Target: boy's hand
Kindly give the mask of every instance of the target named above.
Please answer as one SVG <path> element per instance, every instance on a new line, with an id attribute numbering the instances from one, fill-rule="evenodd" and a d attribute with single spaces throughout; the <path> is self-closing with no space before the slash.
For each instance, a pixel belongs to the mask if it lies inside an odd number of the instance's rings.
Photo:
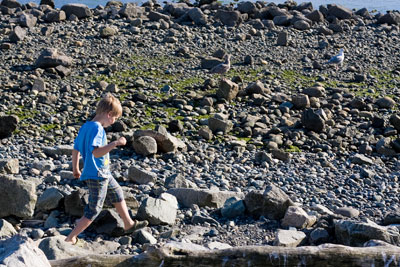
<path id="1" fill-rule="evenodd" d="M 125 137 L 120 137 L 116 142 L 116 146 L 122 146 L 126 145 L 126 141 Z"/>
<path id="2" fill-rule="evenodd" d="M 81 171 L 79 170 L 73 170 L 73 174 L 74 178 L 79 179 L 81 175 Z"/>

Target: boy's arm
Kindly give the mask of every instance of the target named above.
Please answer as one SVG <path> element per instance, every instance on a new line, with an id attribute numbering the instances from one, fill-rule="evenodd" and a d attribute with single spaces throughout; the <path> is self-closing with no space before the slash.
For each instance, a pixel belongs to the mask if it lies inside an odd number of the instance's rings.
<path id="1" fill-rule="evenodd" d="M 75 178 L 79 178 L 81 174 L 81 172 L 79 168 L 79 160 L 80 152 L 77 150 L 73 149 L 72 154 L 72 163 L 73 175 Z"/>
<path id="2" fill-rule="evenodd" d="M 118 146 L 122 146 L 126 144 L 126 140 L 124 137 L 120 137 L 119 139 L 108 144 L 104 146 L 95 148 L 92 153 L 93 153 L 94 157 L 98 158 L 103 156 L 110 152 L 113 149 Z"/>

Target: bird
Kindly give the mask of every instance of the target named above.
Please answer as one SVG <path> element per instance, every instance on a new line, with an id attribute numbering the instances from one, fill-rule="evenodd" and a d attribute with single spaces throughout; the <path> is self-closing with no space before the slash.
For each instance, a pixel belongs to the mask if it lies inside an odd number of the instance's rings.
<path id="1" fill-rule="evenodd" d="M 339 54 L 334 56 L 331 58 L 330 59 L 327 63 L 328 64 L 334 64 L 336 66 L 336 70 L 338 70 L 338 65 L 340 64 L 342 66 L 344 59 L 344 50 L 345 49 L 341 48 Z"/>
<path id="2" fill-rule="evenodd" d="M 221 80 L 223 76 L 223 75 L 229 71 L 230 67 L 230 61 L 231 55 L 227 54 L 225 57 L 225 61 L 224 62 L 217 65 L 213 67 L 210 71 L 210 73 L 216 73 L 221 75 Z"/>

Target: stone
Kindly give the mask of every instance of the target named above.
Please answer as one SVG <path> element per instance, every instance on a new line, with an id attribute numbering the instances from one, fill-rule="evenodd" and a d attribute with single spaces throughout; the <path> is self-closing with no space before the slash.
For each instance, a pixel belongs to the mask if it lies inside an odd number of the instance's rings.
<path id="1" fill-rule="evenodd" d="M 329 242 L 329 240 L 330 236 L 328 231 L 325 229 L 320 227 L 315 229 L 309 234 L 310 243 L 314 245 L 318 245 Z"/>
<path id="2" fill-rule="evenodd" d="M 40 5 L 47 5 L 53 8 L 54 10 L 55 6 L 55 1 L 53 0 L 41 0 L 40 3 Z"/>
<path id="3" fill-rule="evenodd" d="M 41 54 L 35 62 L 35 67 L 44 69 L 48 68 L 52 68 L 56 67 L 60 65 L 67 67 L 71 66 L 73 62 L 72 58 L 67 56 L 63 53 L 54 48 L 47 48 L 43 50 L 42 50 Z"/>
<path id="4" fill-rule="evenodd" d="M 45 190 L 40 196 L 37 200 L 36 206 L 36 210 L 47 211 L 54 209 L 58 207 L 59 203 L 64 196 L 63 195 L 56 187 L 52 187 Z"/>
<path id="5" fill-rule="evenodd" d="M 26 266 L 33 267 L 51 267 L 51 266 L 45 254 L 42 250 L 38 248 L 34 241 L 26 237 L 20 235 L 16 235 L 11 238 L 5 239 L 0 239 L 0 253 L 1 265 L 4 266 L 22 267 Z"/>
<path id="6" fill-rule="evenodd" d="M 155 183 L 157 176 L 154 172 L 144 170 L 136 166 L 130 166 L 128 170 L 128 179 L 136 183 L 141 184 Z"/>
<path id="7" fill-rule="evenodd" d="M 230 101 L 234 99 L 238 93 L 239 91 L 239 86 L 235 83 L 229 80 L 225 79 L 221 79 L 219 86 L 219 88 L 216 93 L 219 98 L 222 98 L 228 100 L 226 101 Z"/>
<path id="8" fill-rule="evenodd" d="M 141 136 L 139 137 L 134 139 L 132 146 L 136 153 L 145 156 L 147 156 L 158 153 L 157 152 L 157 143 L 155 139 L 153 137 L 149 136 Z"/>
<path id="9" fill-rule="evenodd" d="M 392 148 L 391 143 L 392 141 L 389 136 L 385 138 L 381 138 L 376 144 L 376 151 L 381 154 L 387 156 L 394 156 L 397 154 L 395 150 Z"/>
<path id="10" fill-rule="evenodd" d="M 230 120 L 222 119 L 219 117 L 215 116 L 208 119 L 208 126 L 213 133 L 215 133 L 221 131 L 224 133 L 226 133 L 232 130 L 233 126 L 233 124 Z"/>
<path id="11" fill-rule="evenodd" d="M 271 184 L 263 191 L 255 190 L 251 191 L 246 195 L 244 200 L 247 212 L 251 215 L 257 217 L 263 216 L 269 219 L 274 220 L 281 220 L 284 216 L 289 206 L 293 206 L 294 204 L 290 199 L 288 195 L 275 185 Z"/>
<path id="12" fill-rule="evenodd" d="M 328 14 L 335 17 L 339 19 L 348 19 L 352 17 L 353 16 L 353 12 L 349 9 L 339 5 L 333 4 L 332 3 L 330 7 L 328 10 Z"/>
<path id="13" fill-rule="evenodd" d="M 289 206 L 286 212 L 284 217 L 281 222 L 282 227 L 295 227 L 298 229 L 302 229 L 307 227 L 311 227 L 315 222 L 316 220 L 315 216 L 309 216 L 301 207 L 295 206 Z"/>
<path id="14" fill-rule="evenodd" d="M 206 140 L 211 140 L 213 137 L 213 133 L 209 127 L 208 126 L 204 126 L 200 128 L 198 132 L 199 136 L 203 137 Z"/>
<path id="15" fill-rule="evenodd" d="M 239 24 L 242 22 L 241 15 L 239 11 L 230 11 L 219 9 L 214 17 L 220 20 L 222 24 L 230 27 L 234 27 L 234 26 Z"/>
<path id="16" fill-rule="evenodd" d="M 324 21 L 324 17 L 322 13 L 318 10 L 314 10 L 311 12 L 304 16 L 309 20 L 319 23 Z"/>
<path id="17" fill-rule="evenodd" d="M 123 17 L 130 18 L 134 18 L 139 16 L 143 12 L 140 7 L 139 7 L 134 3 L 125 3 L 121 8 L 119 11 L 119 14 Z"/>
<path id="18" fill-rule="evenodd" d="M 64 197 L 64 206 L 65 212 L 71 216 L 74 216 L 79 217 L 83 216 L 84 212 L 85 205 L 88 203 L 88 194 L 85 190 L 81 189 L 77 189 L 70 194 Z"/>
<path id="19" fill-rule="evenodd" d="M 197 185 L 184 177 L 182 174 L 175 174 L 166 178 L 165 183 L 165 187 L 169 189 L 170 188 L 197 188 Z"/>
<path id="20" fill-rule="evenodd" d="M 153 245 L 157 243 L 157 239 L 156 239 L 148 232 L 145 230 L 141 229 L 136 232 L 138 233 L 135 233 L 134 241 L 137 243 L 142 244 L 151 244 Z"/>
<path id="21" fill-rule="evenodd" d="M 324 119 L 326 116 L 323 110 L 321 109 L 314 111 L 315 110 L 309 108 L 305 110 L 302 114 L 301 121 L 304 127 L 309 130 L 316 132 L 322 132 L 325 128 L 325 119 Z"/>
<path id="22" fill-rule="evenodd" d="M 288 44 L 288 33 L 285 31 L 281 32 L 280 33 L 279 31 L 277 40 L 276 44 L 279 46 L 287 46 Z"/>
<path id="23" fill-rule="evenodd" d="M 204 69 L 209 69 L 209 70 L 220 64 L 224 62 L 224 61 L 219 58 L 213 57 L 206 57 L 201 59 L 201 68 Z"/>
<path id="24" fill-rule="evenodd" d="M 7 221 L 3 219 L 0 219 L 0 239 L 3 239 L 11 237 L 17 234 L 17 232 L 13 226 L 12 224 Z"/>
<path id="25" fill-rule="evenodd" d="M 9 36 L 10 42 L 15 43 L 16 43 L 23 40 L 25 38 L 26 34 L 26 30 L 20 27 L 21 26 L 16 26 L 12 31 Z"/>
<path id="26" fill-rule="evenodd" d="M 349 218 L 351 218 L 358 217 L 360 213 L 357 209 L 350 207 L 342 207 L 337 209 L 336 208 L 335 213 Z"/>
<path id="27" fill-rule="evenodd" d="M 245 88 L 246 94 L 261 94 L 265 93 L 267 94 L 271 93 L 269 89 L 265 88 L 264 84 L 260 81 L 257 81 L 250 84 Z"/>
<path id="28" fill-rule="evenodd" d="M 295 108 L 298 109 L 302 109 L 310 107 L 310 101 L 308 95 L 304 94 L 300 94 L 293 96 L 291 101 Z"/>
<path id="29" fill-rule="evenodd" d="M 396 114 L 392 114 L 394 115 L 391 115 L 389 120 L 392 125 L 396 130 L 400 132 L 400 116 Z"/>
<path id="30" fill-rule="evenodd" d="M 1 3 L 1 5 L 9 8 L 21 8 L 21 4 L 16 0 L 2 0 Z"/>
<path id="31" fill-rule="evenodd" d="M 6 138 L 11 136 L 11 135 L 17 128 L 19 122 L 19 118 L 17 116 L 13 115 L 9 115 L 7 116 L 0 116 L 0 139 Z"/>
<path id="32" fill-rule="evenodd" d="M 0 182 L 2 186 L 0 188 L 0 218 L 12 215 L 22 218 L 27 219 L 31 218 L 33 215 L 35 206 L 37 199 L 36 191 L 36 187 L 35 183 L 25 180 L 19 179 L 4 175 L 0 175 Z"/>
<path id="33" fill-rule="evenodd" d="M 66 20 L 66 15 L 64 11 L 62 10 L 51 10 L 45 14 L 44 19 L 45 21 L 50 23 L 55 22 L 57 23 L 62 21 Z"/>
<path id="34" fill-rule="evenodd" d="M 166 193 L 162 193 L 159 199 L 157 199 L 150 197 L 146 198 L 142 203 L 138 210 L 137 217 L 142 220 L 146 220 L 152 225 L 162 225 L 160 224 L 174 225 L 176 218 L 177 214 L 178 204 L 176 197 L 170 194 Z"/>
<path id="35" fill-rule="evenodd" d="M 69 16 L 74 15 L 79 19 L 86 18 L 92 16 L 92 13 L 90 9 L 87 5 L 83 4 L 76 3 L 72 3 L 70 4 L 66 4 L 61 7 L 61 11 L 62 9 L 65 13 L 67 17 L 71 17 Z"/>
<path id="36" fill-rule="evenodd" d="M 0 174 L 18 174 L 19 172 L 19 160 L 17 159 L 12 159 L 8 158 L 10 159 L 0 159 Z"/>
<path id="37" fill-rule="evenodd" d="M 381 240 L 394 245 L 399 246 L 399 231 L 396 227 L 384 226 L 380 226 L 373 222 L 368 220 L 365 222 L 359 222 L 351 220 L 339 220 L 334 223 L 335 225 L 335 235 L 339 243 L 349 246 L 357 246 L 361 247 L 366 242 L 370 240 Z"/>
<path id="38" fill-rule="evenodd" d="M 236 217 L 244 215 L 245 209 L 244 201 L 235 197 L 233 197 L 226 200 L 223 207 L 221 208 L 221 212 L 222 216 L 229 219 L 236 218 Z"/>
<path id="39" fill-rule="evenodd" d="M 295 28 L 299 30 L 306 30 L 310 29 L 310 25 L 307 21 L 303 20 L 298 20 L 293 24 L 294 28 Z"/>
<path id="40" fill-rule="evenodd" d="M 112 27 L 107 26 L 100 29 L 100 37 L 104 38 L 108 38 L 112 36 L 116 35 L 117 31 L 116 29 Z"/>
<path id="41" fill-rule="evenodd" d="M 48 237 L 41 239 L 38 246 L 40 250 L 44 252 L 48 260 L 56 260 L 65 259 L 73 257 L 80 257 L 78 256 L 84 257 L 94 253 L 86 247 L 75 246 L 68 242 L 65 242 L 65 236 L 61 235 L 56 236 Z"/>
<path id="42" fill-rule="evenodd" d="M 169 16 L 156 11 L 150 11 L 148 15 L 149 20 L 152 21 L 161 21 L 159 20 L 169 21 L 170 19 L 170 17 Z"/>
<path id="43" fill-rule="evenodd" d="M 19 22 L 20 26 L 25 27 L 32 28 L 36 25 L 37 21 L 37 18 L 31 14 L 22 13 L 19 18 Z"/>
<path id="44" fill-rule="evenodd" d="M 276 236 L 273 245 L 275 246 L 292 247 L 296 247 L 301 244 L 306 237 L 306 234 L 300 231 L 294 230 L 285 230 L 279 229 L 276 234 Z"/>
<path id="45" fill-rule="evenodd" d="M 389 109 L 393 108 L 396 104 L 396 103 L 392 98 L 385 96 L 386 97 L 379 98 L 376 102 L 377 105 L 381 108 L 385 109 Z"/>
<path id="46" fill-rule="evenodd" d="M 207 19 L 206 17 L 200 8 L 196 7 L 191 9 L 187 12 L 187 14 L 193 22 L 197 25 L 206 25 L 207 23 Z"/>
<path id="47" fill-rule="evenodd" d="M 361 165 L 366 164 L 373 165 L 374 163 L 375 162 L 371 159 L 361 154 L 357 154 L 359 153 L 355 154 L 351 159 L 351 162 L 355 164 L 359 164 Z"/>
<path id="48" fill-rule="evenodd" d="M 400 25 L 400 14 L 393 12 L 387 12 L 387 13 L 379 18 L 378 21 L 379 24 Z"/>
<path id="49" fill-rule="evenodd" d="M 203 189 L 179 188 L 172 188 L 168 190 L 167 189 L 167 193 L 174 195 L 177 199 L 179 204 L 183 207 L 190 208 L 194 203 L 200 207 L 208 207 L 221 208 L 227 199 L 235 196 L 242 200 L 244 196 L 243 193 L 227 191 L 218 191 Z"/>
<path id="50" fill-rule="evenodd" d="M 309 96 L 310 97 L 323 97 L 325 94 L 325 89 L 321 86 L 312 86 L 314 87 L 310 87 L 303 90 L 303 93 Z"/>
<path id="51" fill-rule="evenodd" d="M 184 142 L 173 136 L 169 133 L 168 132 L 165 127 L 159 125 L 154 129 L 156 130 L 139 130 L 135 131 L 134 136 L 135 139 L 141 136 L 149 136 L 155 139 L 156 140 L 159 151 L 166 153 L 170 152 L 174 152 L 178 150 L 179 149 L 184 150 L 186 149 L 186 145 Z"/>

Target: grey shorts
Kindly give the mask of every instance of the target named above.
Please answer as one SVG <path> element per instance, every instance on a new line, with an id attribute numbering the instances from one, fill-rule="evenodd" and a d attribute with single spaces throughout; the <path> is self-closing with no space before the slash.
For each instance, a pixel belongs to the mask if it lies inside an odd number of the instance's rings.
<path id="1" fill-rule="evenodd" d="M 122 189 L 116 180 L 110 174 L 108 177 L 100 180 L 90 179 L 85 180 L 88 187 L 89 193 L 89 199 L 84 211 L 84 216 L 90 220 L 94 220 L 100 213 L 103 207 L 105 201 L 107 201 L 111 204 L 120 202 L 124 200 L 123 192 Z"/>

